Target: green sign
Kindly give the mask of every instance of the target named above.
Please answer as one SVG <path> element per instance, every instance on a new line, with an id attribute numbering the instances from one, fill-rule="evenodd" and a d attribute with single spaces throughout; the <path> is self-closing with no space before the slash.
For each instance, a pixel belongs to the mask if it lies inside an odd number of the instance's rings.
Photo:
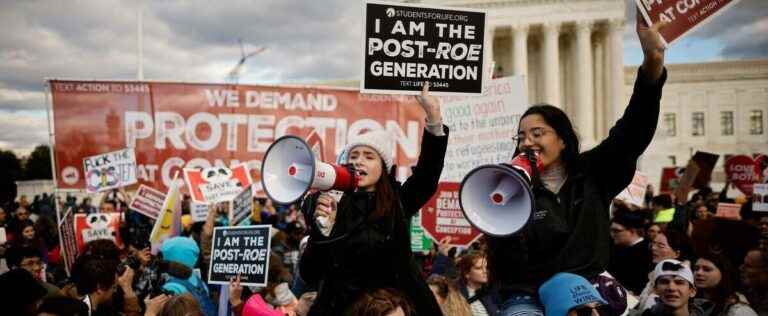
<path id="1" fill-rule="evenodd" d="M 413 216 L 410 226 L 411 240 L 411 246 L 412 252 L 416 252 L 427 253 L 433 248 L 433 243 L 431 239 L 425 234 L 423 229 L 420 224 L 421 220 L 421 210 Z"/>

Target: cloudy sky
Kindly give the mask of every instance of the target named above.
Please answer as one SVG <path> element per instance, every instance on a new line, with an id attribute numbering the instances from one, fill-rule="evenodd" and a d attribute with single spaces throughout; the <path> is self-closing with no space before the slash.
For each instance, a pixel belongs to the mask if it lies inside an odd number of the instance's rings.
<path id="1" fill-rule="evenodd" d="M 248 52 L 264 45 L 267 50 L 250 60 L 240 79 L 241 83 L 286 83 L 336 79 L 357 79 L 359 71 L 358 43 L 360 39 L 361 10 L 356 0 L 163 1 L 144 2 L 111 0 L 75 1 L 0 0 L 0 139 L 0 148 L 25 156 L 35 145 L 47 143 L 47 127 L 43 87 L 45 78 L 114 79 L 135 79 L 137 66 L 137 14 L 140 5 L 143 11 L 144 39 L 144 79 L 204 82 L 222 82 L 240 57 L 238 38 L 242 38 Z M 768 58 L 768 0 L 742 0 L 735 7 L 670 48 L 667 54 L 669 63 Z M 627 0 L 627 29 L 625 33 L 625 65 L 639 64 L 642 57 L 634 33 L 634 0 Z"/>

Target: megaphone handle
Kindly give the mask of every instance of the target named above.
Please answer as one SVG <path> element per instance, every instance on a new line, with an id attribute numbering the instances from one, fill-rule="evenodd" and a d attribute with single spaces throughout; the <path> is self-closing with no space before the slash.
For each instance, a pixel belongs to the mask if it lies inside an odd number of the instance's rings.
<path id="1" fill-rule="evenodd" d="M 532 170 L 532 173 L 531 184 L 533 188 L 537 182 L 538 183 L 540 179 L 540 173 L 537 166 L 537 160 L 538 158 L 532 150 L 528 149 L 524 151 Z"/>

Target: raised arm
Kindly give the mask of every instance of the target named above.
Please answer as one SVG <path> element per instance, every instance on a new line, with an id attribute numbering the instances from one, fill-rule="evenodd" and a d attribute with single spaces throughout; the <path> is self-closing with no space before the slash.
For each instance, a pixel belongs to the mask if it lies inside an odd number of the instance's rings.
<path id="1" fill-rule="evenodd" d="M 442 119 L 440 111 L 440 102 L 438 98 L 429 94 L 429 85 L 426 81 L 421 95 L 416 98 L 426 114 L 426 128 L 423 134 L 419 156 L 416 166 L 412 168 L 412 174 L 401 187 L 401 196 L 405 213 L 409 217 L 416 213 L 429 199 L 436 191 L 439 179 L 444 165 L 444 161 L 448 140 L 448 128 L 442 124 Z"/>
<path id="2" fill-rule="evenodd" d="M 658 31 L 667 24 L 662 22 L 649 28 L 638 12 L 636 30 L 643 50 L 644 60 L 638 71 L 630 101 L 622 116 L 611 129 L 607 138 L 592 150 L 585 154 L 585 161 L 593 167 L 601 168 L 602 172 L 597 172 L 600 183 L 607 198 L 612 198 L 628 185 L 632 178 L 636 167 L 636 161 L 645 150 L 651 142 L 656 129 L 660 110 L 660 103 L 663 85 L 666 79 L 666 71 L 664 67 L 664 45 Z"/>

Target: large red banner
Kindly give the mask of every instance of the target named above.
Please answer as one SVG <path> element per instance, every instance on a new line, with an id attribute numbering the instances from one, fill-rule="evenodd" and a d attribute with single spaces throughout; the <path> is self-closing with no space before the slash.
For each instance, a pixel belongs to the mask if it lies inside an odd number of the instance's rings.
<path id="1" fill-rule="evenodd" d="M 84 189 L 83 158 L 129 147 L 135 148 L 139 182 L 164 191 L 169 186 L 175 172 L 185 168 L 228 166 L 241 162 L 247 163 L 259 195 L 264 197 L 260 181 L 260 168 L 264 153 L 275 139 L 287 134 L 305 137 L 314 131 L 323 139 L 325 157 L 334 158 L 340 153 L 349 138 L 367 130 L 384 128 L 396 134 L 396 155 L 401 175 L 405 174 L 418 157 L 424 114 L 412 96 L 360 94 L 357 90 L 337 88 L 138 82 L 96 81 L 69 81 L 55 80 L 50 82 L 53 109 L 55 168 L 58 189 Z"/>

